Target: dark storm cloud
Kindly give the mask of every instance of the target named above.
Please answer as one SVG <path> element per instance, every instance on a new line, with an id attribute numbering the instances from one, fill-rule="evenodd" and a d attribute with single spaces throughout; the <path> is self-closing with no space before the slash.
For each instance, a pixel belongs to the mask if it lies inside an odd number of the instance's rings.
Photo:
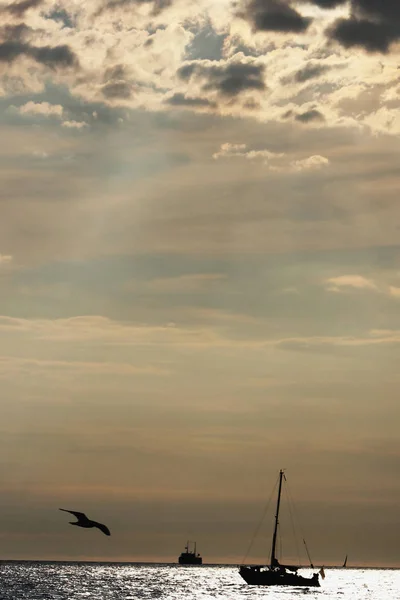
<path id="1" fill-rule="evenodd" d="M 282 77 L 280 80 L 282 84 L 299 83 L 304 83 L 310 80 L 315 79 L 331 69 L 331 66 L 315 63 L 308 63 L 306 66 L 296 72 L 286 76 Z"/>
<path id="2" fill-rule="evenodd" d="M 190 77 L 198 77 L 206 80 L 202 87 L 204 91 L 216 90 L 223 95 L 233 97 L 238 95 L 243 91 L 251 89 L 262 90 L 266 89 L 265 83 L 263 77 L 265 68 L 264 65 L 260 65 L 248 63 L 230 63 L 222 66 L 212 65 L 205 65 L 197 62 L 185 65 L 177 71 L 179 77 L 185 81 L 189 81 Z"/>
<path id="3" fill-rule="evenodd" d="M 124 81 L 120 81 L 118 82 L 111 82 L 107 84 L 102 87 L 102 91 L 103 95 L 107 98 L 116 98 L 127 99 L 131 97 L 132 89 L 132 85 Z"/>
<path id="4" fill-rule="evenodd" d="M 360 47 L 369 52 L 387 53 L 393 43 L 400 40 L 400 0 L 298 0 L 297 4 L 311 3 L 322 9 L 332 9 L 350 3 L 350 17 L 337 19 L 326 32 L 328 39 L 338 42 L 346 48 Z M 248 0 L 244 8 L 238 15 L 247 20 L 252 24 L 254 31 L 268 31 L 302 33 L 308 29 L 312 19 L 301 15 L 296 9 L 294 0 Z"/>
<path id="5" fill-rule="evenodd" d="M 118 64 L 105 70 L 103 78 L 105 84 L 102 88 L 103 95 L 107 98 L 117 98 L 126 99 L 131 97 L 132 89 L 132 84 L 126 81 L 127 77 L 126 69 L 123 64 Z"/>
<path id="6" fill-rule="evenodd" d="M 6 11 L 10 13 L 19 18 L 23 16 L 25 12 L 31 8 L 34 8 L 42 4 L 43 0 L 24 0 L 12 3 L 4 7 L 1 7 L 0 12 Z"/>
<path id="7" fill-rule="evenodd" d="M 327 65 L 309 63 L 303 68 L 299 70 L 295 73 L 281 79 L 282 83 L 288 83 L 292 82 L 299 83 L 303 83 L 313 79 L 317 78 L 324 73 L 330 70 L 332 68 Z"/>
<path id="8" fill-rule="evenodd" d="M 199 72 L 207 68 L 203 66 L 199 63 L 191 63 L 183 66 L 178 69 L 177 73 L 180 79 L 185 80 L 183 81 L 188 81 L 195 71 Z"/>
<path id="9" fill-rule="evenodd" d="M 23 23 L 19 23 L 18 25 L 6 25 L 0 28 L 0 37 L 2 42 L 9 41 L 15 42 L 19 42 L 23 40 L 32 32 L 31 28 Z"/>
<path id="10" fill-rule="evenodd" d="M 362 47 L 369 52 L 374 52 L 387 53 L 392 43 L 400 38 L 400 32 L 391 26 L 387 27 L 381 25 L 367 20 L 348 19 L 339 19 L 329 33 L 330 37 L 341 43 L 344 47 L 348 48 L 356 46 Z"/>
<path id="11" fill-rule="evenodd" d="M 317 6 L 324 9 L 332 9 L 344 4 L 349 0 L 306 0 Z"/>
<path id="12" fill-rule="evenodd" d="M 400 37 L 400 32 L 391 26 L 387 27 L 367 20 L 341 19 L 336 22 L 334 27 L 329 32 L 329 36 L 347 48 L 356 46 L 364 48 L 367 52 L 379 52 L 384 54 L 388 52 L 393 42 L 397 41 Z"/>
<path id="13" fill-rule="evenodd" d="M 347 48 L 356 46 L 361 47 L 370 52 L 374 52 L 387 53 L 394 42 L 400 40 L 400 4 L 399 0 L 351 0 L 351 15 L 348 19 L 343 18 L 336 20 L 327 33 L 330 38 L 337 41 Z"/>
<path id="14" fill-rule="evenodd" d="M 110 0 L 105 3 L 103 7 L 99 10 L 97 14 L 99 14 L 107 10 L 112 10 L 116 8 L 123 7 L 131 8 L 135 6 L 146 5 L 152 5 L 152 11 L 153 15 L 157 15 L 165 9 L 171 6 L 173 0 Z"/>
<path id="15" fill-rule="evenodd" d="M 175 93 L 170 97 L 165 100 L 165 103 L 171 105 L 176 106 L 201 107 L 209 107 L 216 108 L 217 104 L 205 98 L 193 97 L 185 97 L 185 95 L 181 93 Z"/>
<path id="16" fill-rule="evenodd" d="M 102 79 L 106 82 L 119 80 L 120 81 L 125 79 L 126 75 L 126 70 L 124 65 L 122 64 L 118 64 L 106 69 L 106 70 Z"/>
<path id="17" fill-rule="evenodd" d="M 29 46 L 29 54 L 38 62 L 50 67 L 67 67 L 72 66 L 77 63 L 77 58 L 74 52 L 66 45 L 52 47 L 48 46 L 40 47 Z"/>
<path id="18" fill-rule="evenodd" d="M 297 115 L 296 115 L 295 119 L 300 122 L 304 123 L 308 123 L 314 121 L 323 121 L 324 117 L 321 112 L 315 109 L 311 109 L 311 110 L 306 111 Z"/>
<path id="19" fill-rule="evenodd" d="M 304 17 L 294 9 L 289 0 L 250 0 L 247 4 L 243 13 L 240 15 L 250 21 L 255 31 L 264 31 L 293 32 L 297 33 L 304 32 L 310 25 L 312 19 Z"/>
<path id="20" fill-rule="evenodd" d="M 0 44 L 0 62 L 6 62 L 11 63 L 20 56 L 24 55 L 34 59 L 35 61 L 53 69 L 61 67 L 66 68 L 66 67 L 77 66 L 78 62 L 76 55 L 70 49 L 67 45 L 62 45 L 53 47 L 47 46 L 37 47 L 21 41 L 5 41 Z"/>

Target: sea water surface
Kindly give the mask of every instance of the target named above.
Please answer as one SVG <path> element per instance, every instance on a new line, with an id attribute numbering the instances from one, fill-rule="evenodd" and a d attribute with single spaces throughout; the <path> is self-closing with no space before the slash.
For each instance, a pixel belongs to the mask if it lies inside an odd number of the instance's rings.
<path id="1" fill-rule="evenodd" d="M 158 564 L 73 563 L 12 562 L 3 562 L 1 566 L 0 600 L 91 600 L 176 599 L 193 600 L 219 599 L 234 600 L 257 600 L 263 598 L 270 600 L 294 600 L 302 598 L 324 600 L 367 600 L 400 600 L 400 570 L 382 569 L 325 569 L 326 578 L 321 581 L 321 588 L 267 588 L 247 585 L 241 578 L 236 567 L 228 566 L 186 566 Z M 311 574 L 305 570 L 304 575 Z"/>

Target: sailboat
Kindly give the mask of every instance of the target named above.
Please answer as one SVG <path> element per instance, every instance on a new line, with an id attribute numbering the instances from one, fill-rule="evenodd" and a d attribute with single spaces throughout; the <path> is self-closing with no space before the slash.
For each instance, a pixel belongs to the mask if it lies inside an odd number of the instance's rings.
<path id="1" fill-rule="evenodd" d="M 324 578 L 324 573 L 322 569 L 319 573 L 314 573 L 312 577 L 308 578 L 300 575 L 297 572 L 300 567 L 280 564 L 276 556 L 277 535 L 279 523 L 279 516 L 282 486 L 283 479 L 287 480 L 282 469 L 280 470 L 279 477 L 279 485 L 273 536 L 272 540 L 271 557 L 271 561 L 269 565 L 256 565 L 248 566 L 242 565 L 238 571 L 241 576 L 249 585 L 276 586 L 301 586 L 320 587 L 319 574 Z M 311 567 L 313 567 L 310 559 Z"/>
<path id="2" fill-rule="evenodd" d="M 344 562 L 342 566 L 342 568 L 346 568 L 347 564 L 347 561 L 348 555 L 346 555 Z"/>

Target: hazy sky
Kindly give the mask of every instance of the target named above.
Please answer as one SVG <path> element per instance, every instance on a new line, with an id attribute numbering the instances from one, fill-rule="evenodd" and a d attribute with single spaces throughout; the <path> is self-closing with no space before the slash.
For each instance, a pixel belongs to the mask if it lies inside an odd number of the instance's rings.
<path id="1" fill-rule="evenodd" d="M 2 558 L 176 560 L 188 539 L 196 540 L 205 562 L 241 562 L 281 468 L 286 468 L 301 527 L 315 562 L 341 564 L 347 552 L 351 564 L 399 565 L 400 379 L 400 164 L 400 5 L 398 0 L 92 0 L 21 0 L 0 5 L 0 197 L 0 363 L 1 393 L 0 530 Z M 111 527 L 112 537 L 71 527 L 59 507 L 82 511 Z M 249 558 L 262 561 L 269 554 L 273 510 Z"/>

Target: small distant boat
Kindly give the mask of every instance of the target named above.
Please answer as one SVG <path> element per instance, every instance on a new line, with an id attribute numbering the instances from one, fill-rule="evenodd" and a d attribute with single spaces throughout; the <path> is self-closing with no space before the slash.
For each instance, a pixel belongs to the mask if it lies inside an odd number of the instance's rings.
<path id="1" fill-rule="evenodd" d="M 342 566 L 342 568 L 346 568 L 347 564 L 347 560 L 348 556 L 346 555 L 344 562 Z"/>
<path id="2" fill-rule="evenodd" d="M 196 552 L 196 542 L 192 542 L 188 541 L 185 547 L 185 551 L 180 554 L 179 559 L 179 564 L 186 565 L 202 565 L 202 558 L 200 554 Z M 190 549 L 190 544 L 194 544 L 193 549 Z"/>
<path id="3" fill-rule="evenodd" d="M 238 571 L 241 576 L 249 585 L 276 586 L 287 586 L 320 587 L 319 574 L 323 579 L 325 575 L 323 567 L 310 578 L 302 576 L 297 573 L 299 566 L 284 565 L 279 563 L 276 557 L 276 552 L 277 536 L 279 521 L 279 515 L 282 485 L 283 478 L 286 480 L 283 470 L 280 470 L 279 477 L 279 484 L 274 529 L 272 541 L 271 557 L 271 561 L 269 565 L 258 565 L 246 566 L 242 565 Z M 308 550 L 305 541 L 303 540 L 305 546 L 308 554 Z M 313 567 L 310 559 L 311 567 Z"/>

